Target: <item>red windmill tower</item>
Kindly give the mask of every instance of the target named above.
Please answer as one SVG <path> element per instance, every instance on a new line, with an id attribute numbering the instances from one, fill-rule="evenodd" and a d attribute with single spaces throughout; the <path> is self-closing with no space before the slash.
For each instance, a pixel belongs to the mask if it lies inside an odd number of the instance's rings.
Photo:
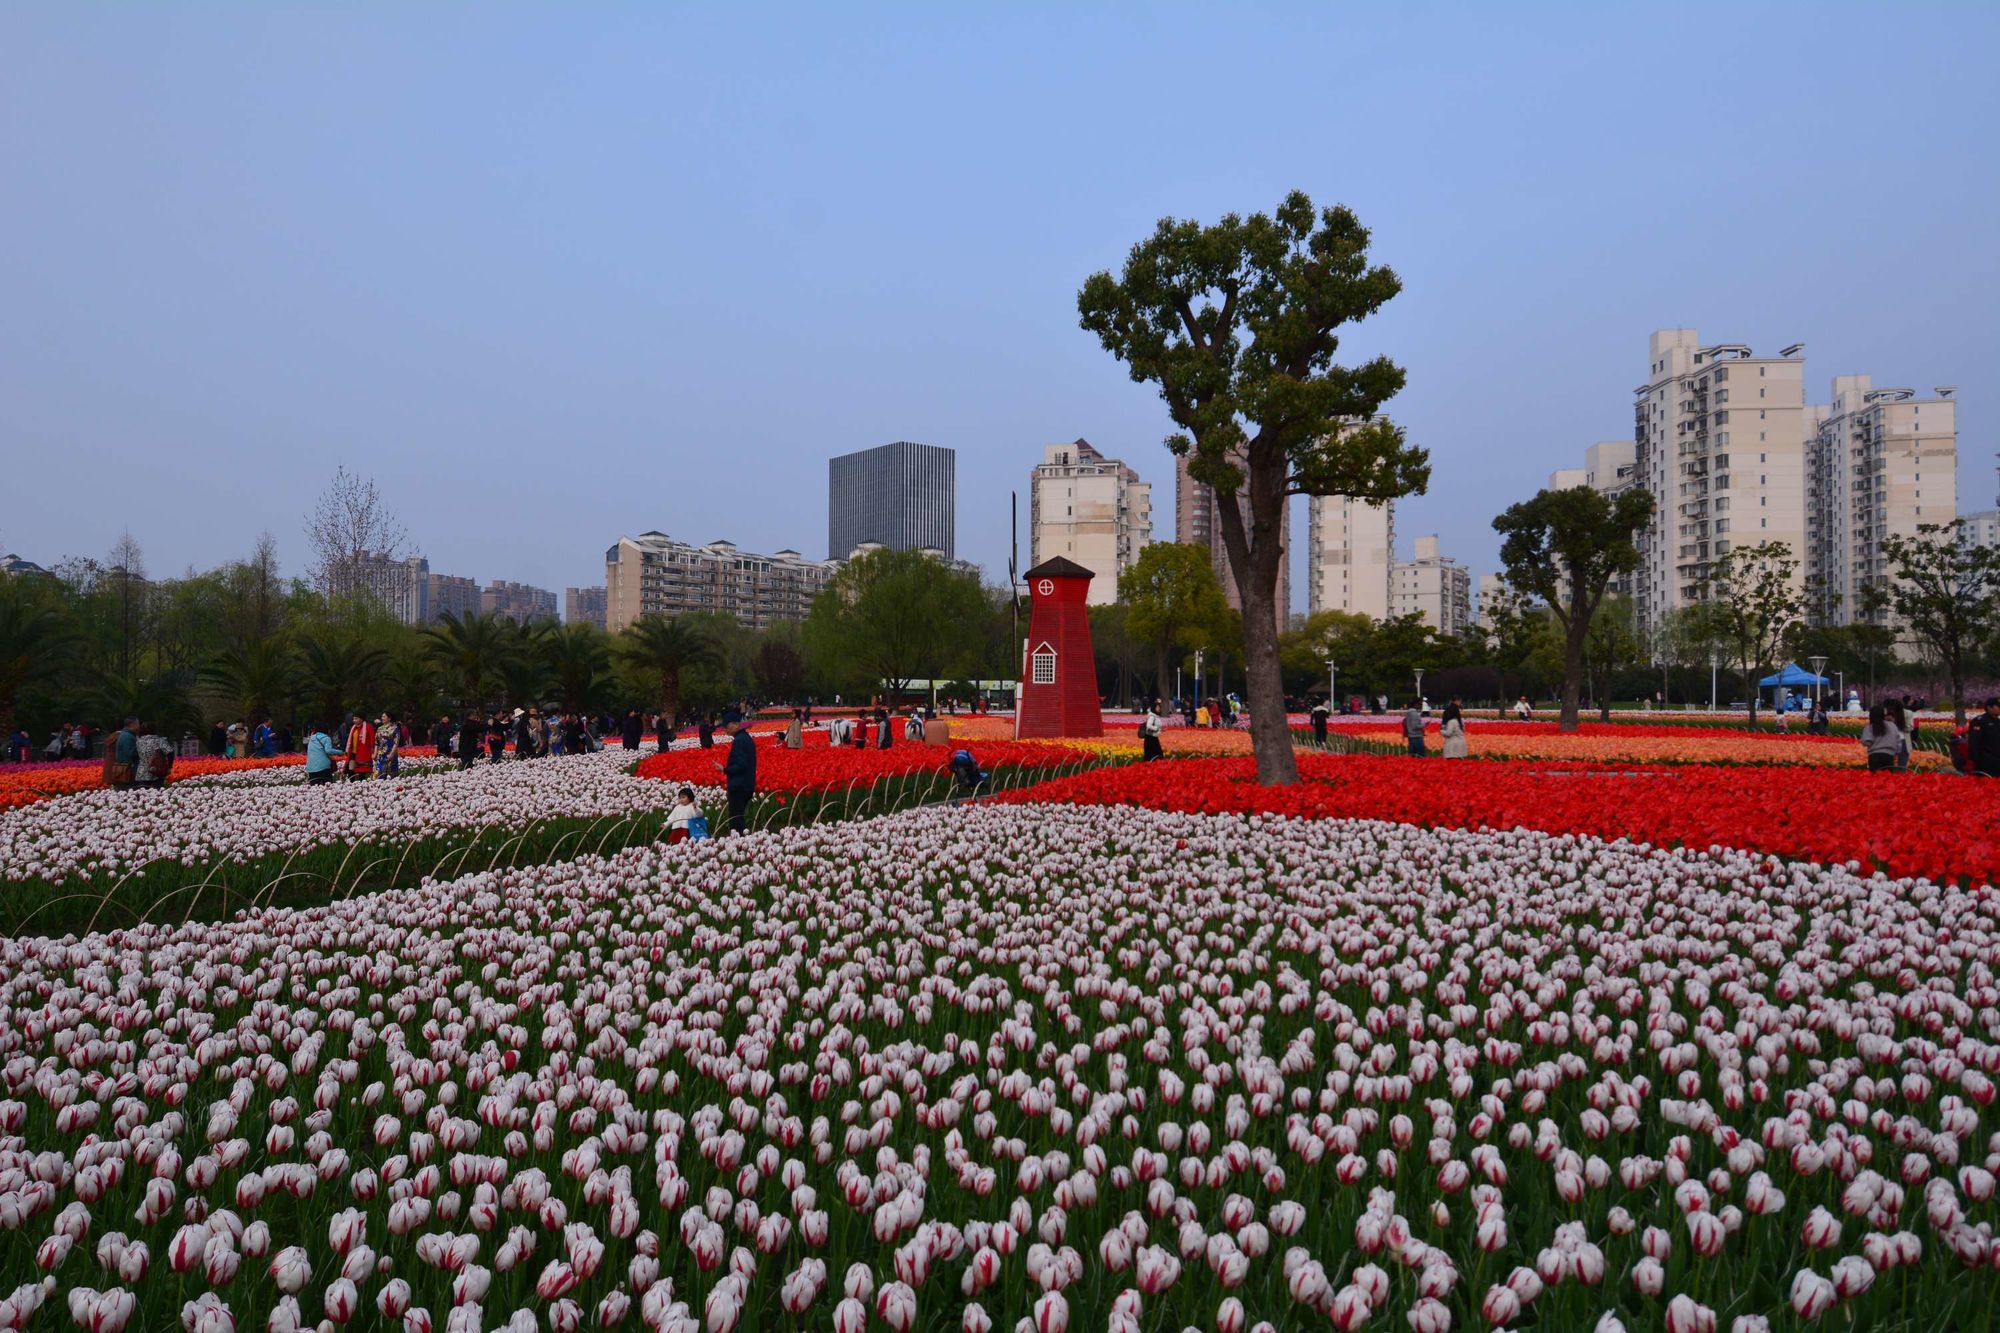
<path id="1" fill-rule="evenodd" d="M 1093 572 L 1063 557 L 1053 557 L 1023 574 L 1032 598 L 1017 709 L 1017 735 L 1024 738 L 1095 737 L 1102 734 L 1102 721 L 1086 599 Z"/>

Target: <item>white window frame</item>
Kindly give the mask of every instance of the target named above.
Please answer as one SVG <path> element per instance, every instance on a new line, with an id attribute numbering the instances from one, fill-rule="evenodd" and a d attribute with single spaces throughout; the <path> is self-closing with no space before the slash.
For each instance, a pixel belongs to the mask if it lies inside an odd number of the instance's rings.
<path id="1" fill-rule="evenodd" d="M 1037 685 L 1053 685 L 1057 678 L 1057 655 L 1052 646 L 1045 642 L 1036 648 L 1031 656 L 1031 683 Z"/>

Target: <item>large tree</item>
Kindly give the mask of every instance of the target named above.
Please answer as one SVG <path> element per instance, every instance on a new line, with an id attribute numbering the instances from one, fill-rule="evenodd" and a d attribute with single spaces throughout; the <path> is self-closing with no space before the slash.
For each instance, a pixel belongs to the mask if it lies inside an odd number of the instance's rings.
<path id="1" fill-rule="evenodd" d="M 363 562 L 370 559 L 397 560 L 406 554 L 407 533 L 372 479 L 349 471 L 342 464 L 307 518 L 307 538 L 312 554 L 311 576 L 318 589 L 333 602 L 354 599 L 370 591 L 362 574 Z"/>
<path id="2" fill-rule="evenodd" d="M 288 646 L 276 638 L 251 639 L 240 647 L 226 649 L 213 657 L 201 668 L 200 677 L 204 684 L 238 710 L 242 718 L 255 721 L 270 717 L 289 692 L 293 671 L 293 664 Z"/>
<path id="3" fill-rule="evenodd" d="M 627 626 L 615 640 L 616 651 L 627 663 L 656 682 L 660 711 L 670 718 L 678 720 L 682 672 L 714 663 L 717 653 L 713 640 L 697 625 L 684 618 L 677 619 L 661 615 L 647 615 Z"/>
<path id="4" fill-rule="evenodd" d="M 2000 548 L 1970 544 L 1963 536 L 1964 520 L 1954 520 L 1948 524 L 1921 524 L 1912 538 L 1893 533 L 1882 540 L 1882 553 L 1889 568 L 1886 582 L 1871 587 L 1863 603 L 1869 610 L 1886 609 L 1908 637 L 1922 646 L 1944 668 L 1951 687 L 1956 725 L 1963 726 L 1966 718 L 1965 690 L 1966 656 L 1993 634 L 2000 619 Z"/>
<path id="5" fill-rule="evenodd" d="M 1635 487 L 1612 499 L 1587 486 L 1542 491 L 1530 499 L 1512 506 L 1494 520 L 1493 526 L 1502 536 L 1501 562 L 1509 588 L 1543 601 L 1560 624 L 1564 638 L 1560 730 L 1575 731 L 1579 724 L 1579 702 L 1587 636 L 1612 577 L 1636 569 L 1639 557 L 1633 537 L 1650 519 L 1654 502 L 1649 492 Z"/>
<path id="6" fill-rule="evenodd" d="M 1351 368 L 1334 363 L 1340 327 L 1371 315 L 1401 289 L 1396 274 L 1368 259 L 1369 233 L 1344 206 L 1317 211 L 1303 192 L 1292 192 L 1272 215 L 1227 215 L 1211 227 L 1169 217 L 1132 250 L 1119 277 L 1103 271 L 1088 278 L 1079 295 L 1081 322 L 1140 382 L 1155 382 L 1178 430 L 1166 437 L 1169 450 L 1188 459 L 1189 477 L 1215 491 L 1220 535 L 1244 615 L 1247 688 L 1259 780 L 1269 785 L 1296 781 L 1297 770 L 1285 713 L 1275 614 L 1286 506 L 1291 495 L 1339 495 L 1380 502 L 1423 491 L 1429 478 L 1428 456 L 1378 413 L 1404 385 L 1404 371 L 1383 356 Z"/>
<path id="7" fill-rule="evenodd" d="M 519 631 L 513 623 L 494 613 L 475 613 L 462 618 L 448 613 L 425 631 L 425 648 L 460 692 L 461 704 L 474 707 L 483 706 L 488 685 L 500 676 L 519 648 Z"/>
<path id="8" fill-rule="evenodd" d="M 990 607 L 977 577 L 922 551 L 882 549 L 861 554 L 845 564 L 817 597 L 801 631 L 806 657 L 829 679 L 879 687 L 892 695 L 902 692 L 913 679 L 946 680 L 976 666 Z"/>
<path id="9" fill-rule="evenodd" d="M 1180 656 L 1172 650 L 1208 646 L 1221 635 L 1228 619 L 1228 605 L 1208 551 L 1195 545 L 1159 542 L 1144 547 L 1135 563 L 1118 577 L 1118 598 L 1127 608 L 1124 631 L 1133 641 L 1151 647 L 1155 660 L 1154 695 L 1167 696 L 1170 661 Z"/>
<path id="10" fill-rule="evenodd" d="M 1799 574 L 1799 563 L 1789 542 L 1771 541 L 1733 548 L 1715 562 L 1707 588 L 1707 598 L 1721 635 L 1744 672 L 1751 728 L 1755 729 L 1761 690 L 1758 684 L 1766 666 L 1776 666 L 1784 649 L 1805 627 L 1807 601 Z"/>

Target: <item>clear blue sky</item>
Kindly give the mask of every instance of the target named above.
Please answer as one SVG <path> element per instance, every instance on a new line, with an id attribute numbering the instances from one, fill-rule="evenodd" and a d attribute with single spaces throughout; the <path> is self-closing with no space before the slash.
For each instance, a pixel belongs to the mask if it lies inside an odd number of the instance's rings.
<path id="1" fill-rule="evenodd" d="M 39 561 L 105 552 L 128 526 L 158 575 L 233 558 L 269 527 L 290 570 L 303 564 L 301 517 L 339 462 L 378 477 L 436 571 L 563 585 L 602 582 L 602 549 L 640 529 L 824 555 L 826 457 L 903 437 L 958 450 L 960 555 L 1004 568 L 1008 488 L 1022 488 L 1043 443 L 1085 436 L 1157 481 L 1161 536 L 1172 536 L 1165 412 L 1075 325 L 1074 291 L 1165 216 L 1268 209 L 1291 187 L 1356 207 L 1407 291 L 1346 345 L 1401 360 L 1410 386 L 1392 407 L 1436 460 L 1431 493 L 1402 505 L 1403 538 L 1433 530 L 1478 572 L 1493 566 L 1492 516 L 1597 439 L 1627 437 L 1650 329 L 1680 324 L 1764 349 L 1804 340 L 1814 398 L 1834 373 L 1870 371 L 1879 383 L 1960 386 L 1962 508 L 1993 504 L 2000 210 L 2000 5 L 1882 5 L 712 6 L 0 5 L 0 546 Z"/>

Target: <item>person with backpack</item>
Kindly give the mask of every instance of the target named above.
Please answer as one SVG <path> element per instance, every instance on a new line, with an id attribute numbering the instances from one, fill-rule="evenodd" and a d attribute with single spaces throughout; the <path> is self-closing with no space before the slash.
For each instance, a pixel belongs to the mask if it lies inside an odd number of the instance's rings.
<path id="1" fill-rule="evenodd" d="M 962 748 L 955 751 L 950 761 L 949 770 L 953 779 L 953 789 L 947 804 L 957 805 L 962 799 L 976 803 L 979 792 L 991 776 L 981 769 L 969 750 Z"/>
<path id="2" fill-rule="evenodd" d="M 1163 758 L 1163 749 L 1161 741 L 1162 720 L 1160 716 L 1160 705 L 1158 699 L 1148 700 L 1147 710 L 1139 726 L 1139 732 L 1143 751 L 1142 760 L 1147 761 Z"/>
<path id="3" fill-rule="evenodd" d="M 708 832 L 706 819 L 695 799 L 693 787 L 683 786 L 677 792 L 677 801 L 668 814 L 666 826 L 666 841 L 670 845 L 688 840 L 705 838 Z"/>

